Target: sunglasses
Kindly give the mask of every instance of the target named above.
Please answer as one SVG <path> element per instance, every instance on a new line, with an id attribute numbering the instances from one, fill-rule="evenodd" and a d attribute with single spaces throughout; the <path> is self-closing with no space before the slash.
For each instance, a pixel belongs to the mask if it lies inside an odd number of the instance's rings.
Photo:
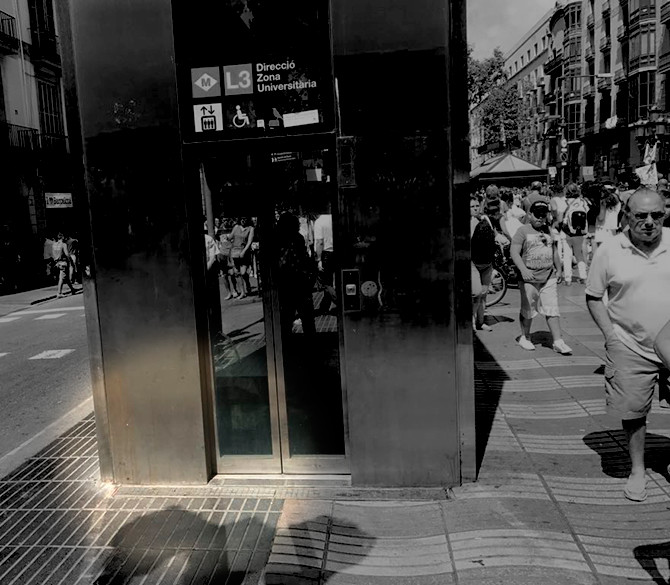
<path id="1" fill-rule="evenodd" d="M 654 211 L 652 212 L 640 212 L 632 214 L 636 221 L 645 221 L 649 215 L 653 221 L 657 222 L 661 220 L 665 217 L 665 212 L 661 211 Z"/>

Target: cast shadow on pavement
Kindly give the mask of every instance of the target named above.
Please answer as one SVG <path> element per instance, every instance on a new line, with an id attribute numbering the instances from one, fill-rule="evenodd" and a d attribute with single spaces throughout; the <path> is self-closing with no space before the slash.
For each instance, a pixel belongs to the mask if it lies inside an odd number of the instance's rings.
<path id="1" fill-rule="evenodd" d="M 631 467 L 628 451 L 626 433 L 620 429 L 601 431 L 586 434 L 583 439 L 584 443 L 601 457 L 601 467 L 603 472 L 610 477 L 622 479 L 627 478 L 630 473 Z M 668 479 L 668 464 L 670 464 L 670 441 L 667 437 L 647 432 L 645 450 L 645 466 Z"/>
<path id="2" fill-rule="evenodd" d="M 664 542 L 655 544 L 643 545 L 636 547 L 633 551 L 635 557 L 641 566 L 650 576 L 656 585 L 670 585 L 670 581 L 666 580 L 662 575 L 657 564 L 657 559 L 664 561 L 667 568 L 670 563 L 670 542 Z"/>
<path id="3" fill-rule="evenodd" d="M 485 369 L 475 366 L 475 422 L 476 440 L 477 474 L 479 474 L 493 426 L 495 416 L 501 397 L 504 382 L 510 378 L 503 368 L 499 365 L 494 357 L 475 334 L 473 338 L 474 361 L 487 365 Z"/>
<path id="4" fill-rule="evenodd" d="M 325 585 L 333 578 L 364 560 L 373 548 L 377 539 L 365 533 L 356 526 L 347 521 L 334 517 L 322 515 L 307 521 L 292 525 L 282 534 L 276 536 L 271 561 L 259 585 Z M 282 554 L 293 558 L 290 564 L 282 562 Z M 328 558 L 328 563 L 324 563 L 324 558 Z M 333 570 L 336 565 L 341 570 Z"/>
<path id="5" fill-rule="evenodd" d="M 234 585 L 257 583 L 270 556 L 271 538 L 263 539 L 263 523 L 254 516 L 246 525 L 207 522 L 200 514 L 176 507 L 171 507 L 164 510 L 147 513 L 121 527 L 110 541 L 111 549 L 104 559 L 99 570 L 91 575 L 93 585 L 120 585 L 146 581 L 185 585 L 204 583 Z M 326 534 L 315 530 L 315 526 L 325 526 L 330 537 L 334 524 L 339 534 L 354 542 L 349 562 L 354 565 L 365 557 L 376 539 L 368 537 L 354 525 L 338 522 L 329 517 L 320 516 L 312 520 L 289 526 L 285 547 L 275 545 L 272 555 L 281 560 L 283 552 L 294 560 L 290 563 L 274 563 L 279 569 L 278 580 L 271 574 L 265 583 L 285 583 L 288 575 L 293 583 L 322 583 L 326 583 L 334 573 L 326 574 L 318 561 L 325 555 Z M 250 562 L 254 554 L 262 556 L 261 562 Z M 315 580 L 314 564 L 311 560 L 319 563 Z M 300 558 L 306 559 L 305 565 L 300 564 Z"/>

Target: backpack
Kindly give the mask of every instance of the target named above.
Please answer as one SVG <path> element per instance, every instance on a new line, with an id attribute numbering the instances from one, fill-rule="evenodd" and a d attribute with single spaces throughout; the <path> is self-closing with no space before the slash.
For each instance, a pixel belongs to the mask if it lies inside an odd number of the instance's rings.
<path id="1" fill-rule="evenodd" d="M 589 208 L 588 204 L 584 199 L 578 198 L 569 204 L 563 219 L 563 226 L 564 230 L 568 235 L 575 236 L 584 235 L 587 231 L 588 224 L 587 221 L 587 215 Z"/>
<path id="2" fill-rule="evenodd" d="M 488 217 L 484 216 L 479 222 L 475 228 L 471 240 L 471 259 L 474 264 L 491 264 L 494 259 L 496 251 L 498 247 L 496 242 L 495 233 Z"/>

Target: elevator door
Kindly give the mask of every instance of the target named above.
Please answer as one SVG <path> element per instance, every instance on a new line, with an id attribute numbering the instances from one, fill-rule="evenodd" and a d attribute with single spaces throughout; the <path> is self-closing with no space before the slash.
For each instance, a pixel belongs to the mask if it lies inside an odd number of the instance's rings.
<path id="1" fill-rule="evenodd" d="M 337 244 L 333 229 L 336 195 L 334 151 L 325 147 L 302 150 L 256 150 L 248 152 L 230 149 L 200 162 L 205 227 L 214 237 L 215 249 L 206 237 L 210 258 L 215 251 L 218 259 L 207 270 L 208 305 L 213 359 L 218 468 L 223 473 L 347 473 L 342 384 L 340 370 L 341 314 L 336 293 Z"/>

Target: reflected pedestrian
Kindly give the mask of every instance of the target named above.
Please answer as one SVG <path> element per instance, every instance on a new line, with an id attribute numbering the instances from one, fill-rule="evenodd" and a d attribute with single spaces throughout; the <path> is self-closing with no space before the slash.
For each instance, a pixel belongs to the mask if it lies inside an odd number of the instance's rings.
<path id="1" fill-rule="evenodd" d="M 303 333 L 307 335 L 312 335 L 316 334 L 314 318 L 313 290 L 316 278 L 316 272 L 313 261 L 308 255 L 304 239 L 300 232 L 300 226 L 298 218 L 290 213 L 282 213 L 277 222 L 278 276 L 278 286 L 280 305 L 280 314 L 282 334 L 286 340 L 293 331 L 293 325 L 296 315 L 301 320 Z"/>

